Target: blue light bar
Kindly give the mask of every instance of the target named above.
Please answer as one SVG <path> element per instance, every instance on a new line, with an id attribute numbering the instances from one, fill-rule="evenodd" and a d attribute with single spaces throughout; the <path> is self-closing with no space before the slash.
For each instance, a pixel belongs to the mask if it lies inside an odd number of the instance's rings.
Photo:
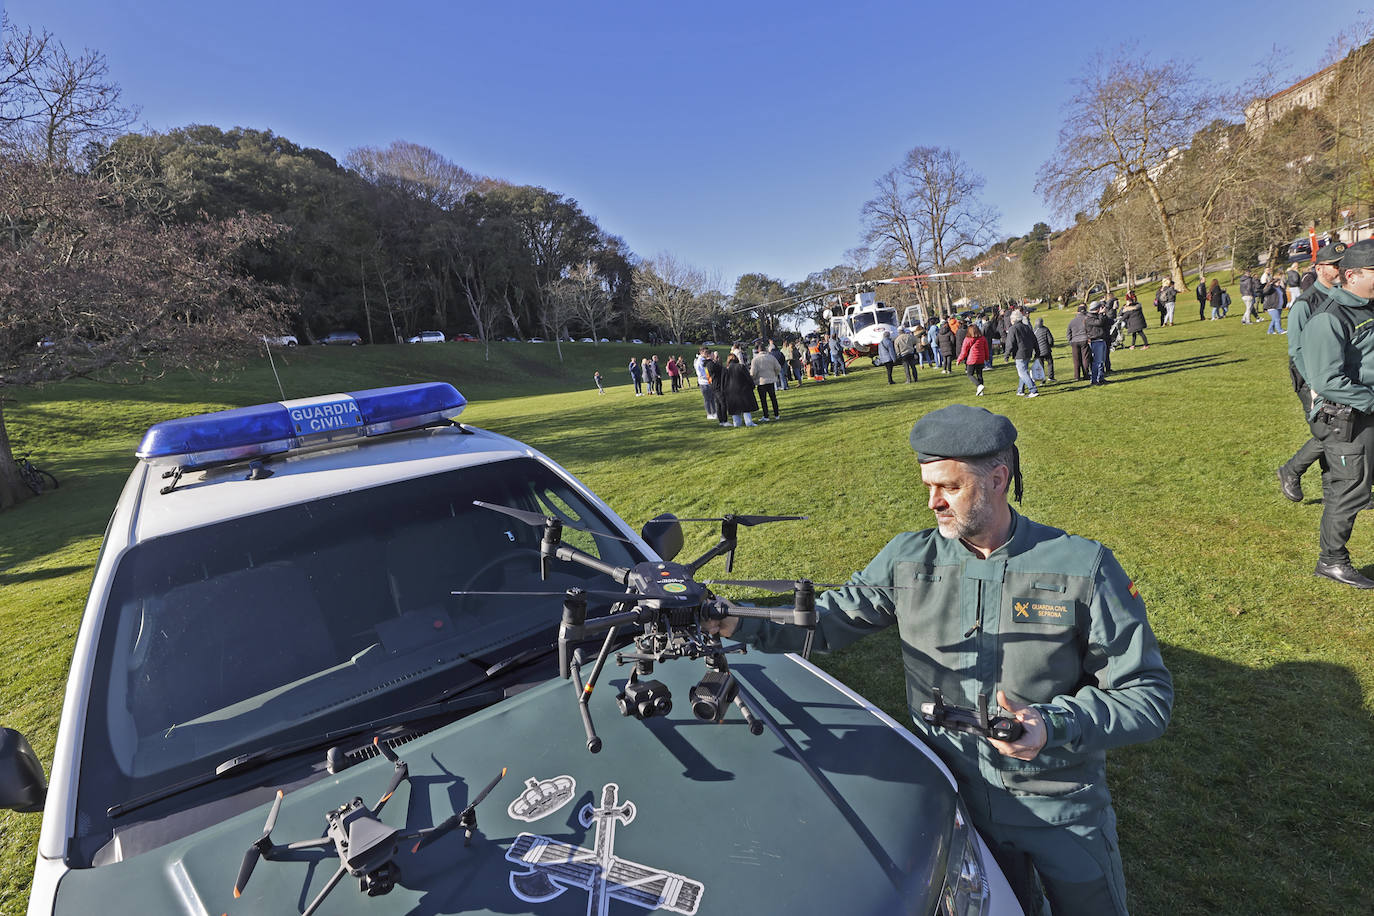
<path id="1" fill-rule="evenodd" d="M 186 470 L 227 461 L 248 460 L 321 443 L 328 443 L 421 427 L 458 416 L 467 404 L 466 399 L 448 383 L 422 383 L 315 397 L 247 407 L 161 422 L 149 428 L 135 454 L 142 459 L 174 458 Z"/>

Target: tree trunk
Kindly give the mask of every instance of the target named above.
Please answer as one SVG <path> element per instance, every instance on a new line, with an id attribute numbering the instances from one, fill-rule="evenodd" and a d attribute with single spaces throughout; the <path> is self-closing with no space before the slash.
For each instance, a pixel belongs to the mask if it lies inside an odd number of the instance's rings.
<path id="1" fill-rule="evenodd" d="M 4 402 L 0 399 L 0 510 L 7 509 L 18 504 L 32 495 L 31 491 L 25 486 L 20 477 L 18 467 L 14 460 L 3 413 Z"/>
<path id="2" fill-rule="evenodd" d="M 1177 290 L 1185 289 L 1179 248 L 1176 242 L 1171 217 L 1154 182 L 1147 179 L 1144 183 L 1156 212 L 1165 245 L 1165 251 L 1168 258 L 1170 274 Z"/>

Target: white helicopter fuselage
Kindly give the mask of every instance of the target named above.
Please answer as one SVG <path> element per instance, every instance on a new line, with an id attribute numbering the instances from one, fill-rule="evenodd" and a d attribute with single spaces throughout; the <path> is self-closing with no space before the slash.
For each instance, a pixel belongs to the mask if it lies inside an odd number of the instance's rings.
<path id="1" fill-rule="evenodd" d="M 843 347 L 854 356 L 875 356 L 885 333 L 895 339 L 899 332 L 896 310 L 874 302 L 872 293 L 861 293 L 859 303 L 845 307 L 843 314 L 831 317 L 830 334 L 839 339 Z"/>

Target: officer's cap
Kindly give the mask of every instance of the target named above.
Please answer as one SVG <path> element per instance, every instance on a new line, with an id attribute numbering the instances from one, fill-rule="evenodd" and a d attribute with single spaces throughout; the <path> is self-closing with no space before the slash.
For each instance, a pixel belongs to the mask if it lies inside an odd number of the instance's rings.
<path id="1" fill-rule="evenodd" d="M 1340 263 L 1349 246 L 1342 242 L 1336 241 L 1329 243 L 1318 250 L 1315 259 L 1315 263 L 1334 265 Z"/>
<path id="2" fill-rule="evenodd" d="M 960 404 L 954 404 L 925 414 L 913 427 L 910 436 L 910 443 L 921 463 L 946 459 L 968 459 L 988 456 L 1002 451 L 1013 445 L 1017 437 L 1017 430 L 1007 417 L 995 414 L 983 408 Z"/>
<path id="3" fill-rule="evenodd" d="M 1350 269 L 1374 267 L 1374 238 L 1350 244 L 1346 249 L 1340 260 L 1340 266 L 1343 270 Z"/>

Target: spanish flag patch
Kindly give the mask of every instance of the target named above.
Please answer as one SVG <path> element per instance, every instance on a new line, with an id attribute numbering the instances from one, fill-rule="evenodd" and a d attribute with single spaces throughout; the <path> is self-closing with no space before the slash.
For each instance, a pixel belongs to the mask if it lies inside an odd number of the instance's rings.
<path id="1" fill-rule="evenodd" d="M 1134 598 L 1139 598 L 1139 593 L 1138 589 L 1132 579 L 1128 585 L 1128 590 L 1130 595 Z"/>

